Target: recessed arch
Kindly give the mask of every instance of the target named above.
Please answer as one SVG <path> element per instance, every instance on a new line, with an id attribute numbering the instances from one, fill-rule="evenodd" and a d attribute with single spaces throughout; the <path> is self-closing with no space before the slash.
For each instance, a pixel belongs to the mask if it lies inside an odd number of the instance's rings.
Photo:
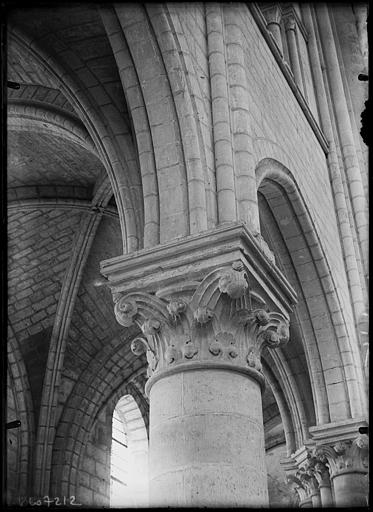
<path id="1" fill-rule="evenodd" d="M 293 268 L 293 278 L 297 276 L 298 282 L 293 284 L 297 292 L 301 291 L 300 304 L 304 304 L 305 310 L 299 317 L 298 321 L 304 332 L 301 340 L 307 360 L 307 369 L 313 392 L 317 424 L 340 420 L 346 417 L 359 417 L 363 415 L 365 405 L 357 383 L 360 371 L 359 362 L 355 356 L 356 352 L 348 337 L 342 311 L 331 272 L 316 230 L 299 188 L 290 170 L 281 163 L 271 158 L 263 158 L 256 167 L 257 187 L 258 193 L 263 196 L 274 219 L 278 237 L 280 236 L 288 254 L 288 262 Z M 314 332 L 314 341 L 307 333 Z M 303 253 L 304 263 L 299 259 Z M 285 270 L 288 275 L 290 266 Z M 291 352 L 286 352 L 287 356 L 291 356 Z M 280 248 L 277 242 L 275 249 Z"/>

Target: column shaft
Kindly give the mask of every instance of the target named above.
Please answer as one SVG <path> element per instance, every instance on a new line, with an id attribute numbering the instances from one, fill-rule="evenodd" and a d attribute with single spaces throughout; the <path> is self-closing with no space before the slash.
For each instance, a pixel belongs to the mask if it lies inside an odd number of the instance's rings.
<path id="1" fill-rule="evenodd" d="M 314 80 L 316 95 L 319 107 L 321 124 L 324 133 L 329 143 L 328 164 L 336 207 L 336 212 L 341 232 L 342 245 L 350 291 L 354 308 L 356 321 L 358 320 L 365 309 L 361 282 L 357 262 L 357 255 L 356 254 L 348 216 L 348 211 L 345 192 L 340 171 L 327 99 L 322 74 L 322 69 L 316 39 L 315 31 L 309 5 L 304 4 L 302 8 L 305 23 L 309 36 L 308 45 L 312 72 Z"/>
<path id="2" fill-rule="evenodd" d="M 251 119 L 248 92 L 249 88 L 247 80 L 246 71 L 248 65 L 245 58 L 245 41 L 240 13 L 240 7 L 236 8 L 233 7 L 226 11 L 224 17 L 228 76 L 229 80 L 229 89 L 230 115 L 233 138 L 233 153 L 236 182 L 237 212 L 238 218 L 248 224 L 254 233 L 260 232 L 259 213 L 257 195 L 254 152 L 253 147 Z"/>
<path id="3" fill-rule="evenodd" d="M 346 100 L 334 38 L 329 16 L 328 8 L 323 4 L 316 6 L 321 40 L 323 47 L 331 92 L 341 145 L 341 149 L 344 161 L 354 217 L 365 274 L 367 272 L 368 256 L 368 238 L 367 209 L 364 189 L 356 151 L 354 138 Z"/>
<path id="4" fill-rule="evenodd" d="M 312 498 L 310 497 L 303 500 L 299 503 L 299 508 L 311 508 L 313 507 L 312 502 Z"/>
<path id="5" fill-rule="evenodd" d="M 282 54 L 283 54 L 283 50 L 281 32 L 280 24 L 277 22 L 270 22 L 267 24 L 267 28 L 273 36 L 274 39 L 281 53 Z"/>
<path id="6" fill-rule="evenodd" d="M 332 507 L 333 505 L 333 501 L 331 489 L 330 485 L 325 485 L 321 484 L 319 488 L 320 490 L 320 495 L 321 505 L 323 508 L 328 507 Z"/>
<path id="7" fill-rule="evenodd" d="M 367 498 L 368 494 L 366 475 L 366 473 L 350 472 L 352 473 L 345 473 L 334 475 L 333 482 L 335 501 L 335 507 L 368 507 L 368 502 Z"/>
<path id="8" fill-rule="evenodd" d="M 215 159 L 218 212 L 218 219 L 219 223 L 234 221 L 237 217 L 236 208 L 234 166 L 232 150 L 232 137 L 230 123 L 228 92 L 228 81 L 226 63 L 224 36 L 224 26 L 221 6 L 216 3 L 207 3 L 206 8 L 206 17 L 209 67 L 211 88 L 211 97 Z"/>
<path id="9" fill-rule="evenodd" d="M 311 498 L 312 502 L 312 507 L 315 508 L 319 508 L 321 507 L 321 503 L 320 492 L 319 492 L 312 494 Z"/>
<path id="10" fill-rule="evenodd" d="M 301 70 L 300 66 L 299 57 L 296 38 L 296 24 L 292 17 L 286 20 L 285 30 L 286 32 L 288 47 L 291 68 L 293 72 L 295 81 L 299 89 L 303 92 L 303 87 Z"/>
<path id="11" fill-rule="evenodd" d="M 200 369 L 181 372 L 163 377 L 154 383 L 150 391 L 150 501 L 153 506 L 226 506 L 264 507 L 268 505 L 267 478 L 265 464 L 264 435 L 260 386 L 254 379 L 234 371 L 219 369 Z"/>

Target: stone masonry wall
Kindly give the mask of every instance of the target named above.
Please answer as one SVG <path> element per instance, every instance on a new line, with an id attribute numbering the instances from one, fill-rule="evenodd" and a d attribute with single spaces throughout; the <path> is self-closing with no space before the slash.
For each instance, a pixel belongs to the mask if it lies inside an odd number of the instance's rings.
<path id="1" fill-rule="evenodd" d="M 280 460 L 286 457 L 286 445 L 277 445 L 266 451 L 266 461 L 268 481 L 269 503 L 271 508 L 294 508 L 296 505 L 295 498 L 288 487 L 285 482 L 285 474 L 280 464 Z"/>
<path id="2" fill-rule="evenodd" d="M 344 268 L 338 229 L 325 154 L 301 108 L 261 33 L 247 6 L 237 9 L 236 22 L 245 37 L 244 43 L 251 127 L 253 137 L 255 161 L 257 165 L 263 158 L 274 158 L 287 167 L 294 176 L 309 210 L 319 235 L 340 294 L 344 313 L 348 322 L 352 320 L 352 313 Z M 205 76 L 208 80 L 208 65 L 205 27 L 203 22 L 204 10 L 200 3 L 191 5 L 179 4 L 171 9 L 174 19 L 177 14 L 190 54 L 189 57 L 193 65 L 194 75 L 190 77 L 195 101 L 201 116 L 200 122 L 206 145 L 207 170 L 210 166 L 210 157 L 213 153 L 211 141 L 211 116 L 209 104 L 210 94 L 205 85 Z M 304 68 L 309 106 L 318 120 L 305 42 L 301 40 L 300 50 Z"/>
<path id="3" fill-rule="evenodd" d="M 247 72 L 249 101 L 256 162 L 258 163 L 264 158 L 273 158 L 279 161 L 292 172 L 314 222 L 335 281 L 340 293 L 344 313 L 348 322 L 352 320 L 352 313 L 343 261 L 338 229 L 325 154 L 304 114 L 248 9 L 242 9 L 236 19 L 245 36 L 246 74 Z"/>
<path id="4" fill-rule="evenodd" d="M 18 486 L 19 464 L 20 431 L 17 427 L 13 429 L 6 430 L 6 444 L 7 477 L 7 486 L 6 503 L 18 503 Z M 7 384 L 7 414 L 6 421 L 9 422 L 19 419 L 17 412 L 16 401 L 12 387 L 12 382 L 8 373 Z"/>
<path id="5" fill-rule="evenodd" d="M 80 464 L 79 479 L 78 483 L 76 501 L 86 506 L 93 505 L 96 507 L 108 507 L 110 502 L 110 461 L 112 418 L 108 406 L 102 410 L 93 427 L 88 440 L 83 457 Z"/>
<path id="6" fill-rule="evenodd" d="M 36 209 L 29 210 L 20 208 L 9 212 L 8 233 L 8 313 L 13 335 L 17 337 L 29 376 L 35 411 L 37 415 L 42 391 L 45 366 L 54 319 L 65 271 L 67 267 L 73 245 L 73 239 L 80 220 L 80 213 L 72 213 L 57 209 Z"/>
<path id="7" fill-rule="evenodd" d="M 63 277 L 69 261 L 73 238 L 80 219 L 80 213 L 71 213 L 57 208 L 48 210 L 34 208 L 34 210 L 19 209 L 15 211 L 10 211 L 8 219 L 8 265 L 9 319 L 13 329 L 20 342 L 44 329 L 51 328 L 58 301 Z"/>

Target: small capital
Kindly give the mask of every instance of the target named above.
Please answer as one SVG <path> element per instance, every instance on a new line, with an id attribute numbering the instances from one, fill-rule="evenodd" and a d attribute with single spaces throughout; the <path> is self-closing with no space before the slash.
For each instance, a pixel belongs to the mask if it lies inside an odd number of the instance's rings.
<path id="1" fill-rule="evenodd" d="M 256 291 L 251 300 L 244 267 L 241 261 L 234 261 L 231 266 L 216 269 L 207 274 L 204 279 L 192 287 L 183 287 L 166 298 L 160 294 L 136 291 L 125 296 L 117 292 L 113 293 L 115 317 L 124 328 L 135 324 L 141 329 L 143 336 L 134 339 L 131 345 L 132 352 L 139 355 L 145 352 L 147 356 L 149 377 L 160 378 L 162 372 L 175 372 L 179 364 L 183 370 L 194 365 L 213 367 L 217 365 L 248 374 L 257 380 L 262 387 L 264 380 L 262 373 L 261 352 L 264 345 L 274 350 L 289 341 L 289 329 L 288 320 L 279 312 L 270 311 L 265 302 Z"/>
<path id="2" fill-rule="evenodd" d="M 267 6 L 268 5 L 264 5 L 261 9 L 267 22 L 267 24 L 275 23 L 276 24 L 280 24 L 282 16 L 282 14 L 280 6 L 277 2 L 275 4 Z"/>
<path id="3" fill-rule="evenodd" d="M 330 477 L 332 478 L 339 474 L 353 471 L 362 472 L 368 472 L 368 438 L 367 434 L 363 434 L 352 440 L 341 441 L 336 443 L 333 445 L 326 445 L 318 446 L 314 449 L 313 454 L 322 463 L 329 467 Z"/>
<path id="4" fill-rule="evenodd" d="M 284 20 L 285 30 L 288 31 L 292 30 L 295 31 L 296 29 L 296 21 L 295 17 L 293 13 L 288 13 L 285 18 L 284 16 Z"/>

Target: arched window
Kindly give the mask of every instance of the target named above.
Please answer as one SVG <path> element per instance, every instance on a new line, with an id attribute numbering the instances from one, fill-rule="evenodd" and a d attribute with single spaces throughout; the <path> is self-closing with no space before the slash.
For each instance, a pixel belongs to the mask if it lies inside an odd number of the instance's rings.
<path id="1" fill-rule="evenodd" d="M 114 410 L 112 424 L 111 472 L 110 507 L 144 507 L 148 506 L 148 442 L 147 433 L 144 421 L 140 411 L 135 401 L 131 395 L 125 395 L 118 402 Z"/>

